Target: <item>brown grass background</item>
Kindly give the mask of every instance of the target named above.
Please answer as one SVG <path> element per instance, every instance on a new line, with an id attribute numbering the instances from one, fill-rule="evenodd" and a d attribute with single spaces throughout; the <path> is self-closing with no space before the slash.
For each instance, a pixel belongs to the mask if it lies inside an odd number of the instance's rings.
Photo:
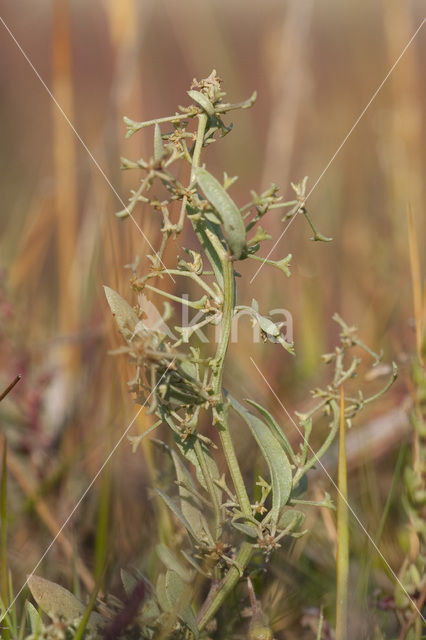
<path id="1" fill-rule="evenodd" d="M 21 372 L 24 378 L 0 407 L 0 427 L 10 446 L 8 471 L 9 561 L 16 589 L 21 585 L 136 411 L 126 388 L 126 363 L 106 353 L 119 342 L 101 287 L 106 283 L 131 299 L 126 264 L 150 251 L 131 221 L 120 222 L 113 216 L 136 183 L 136 175 L 119 173 L 119 155 L 134 158 L 151 152 L 151 133 L 141 133 L 126 141 L 123 114 L 140 121 L 173 113 L 178 104 L 186 104 L 189 84 L 217 69 L 231 101 L 241 101 L 257 89 L 259 98 L 252 109 L 233 114 L 234 131 L 205 155 L 212 172 L 240 176 L 232 195 L 243 205 L 251 188 L 259 192 L 275 181 L 287 198 L 293 197 L 289 183 L 308 175 L 312 186 L 424 17 L 422 2 L 389 0 L 343 3 L 332 0 L 264 1 L 118 0 L 3 0 L 0 13 L 115 189 L 108 184 L 1 23 L 0 28 L 0 388 Z M 226 384 L 238 397 L 251 396 L 272 409 L 296 442 L 298 438 L 248 358 L 252 355 L 289 411 L 309 406 L 309 389 L 327 379 L 327 370 L 319 364 L 321 353 L 331 349 L 338 335 L 331 317 L 335 311 L 357 326 L 363 341 L 401 365 L 401 377 L 390 393 L 357 421 L 355 429 L 401 405 L 409 392 L 406 361 L 415 346 L 406 213 L 409 202 L 413 210 L 424 271 L 426 147 L 424 61 L 426 57 L 426 30 L 422 29 L 309 198 L 309 209 L 321 231 L 335 239 L 331 244 L 312 243 L 305 220 L 296 220 L 271 257 L 293 254 L 293 276 L 289 281 L 265 267 L 249 286 L 254 263 L 241 267 L 246 279 L 240 295 L 241 302 L 257 298 L 262 309 L 285 307 L 293 313 L 296 359 L 270 345 L 251 345 L 249 328 L 232 349 Z M 167 539 L 167 515 L 160 514 L 148 491 L 154 476 L 162 471 L 148 447 L 134 456 L 124 441 L 37 572 L 70 587 L 78 574 L 88 590 L 96 567 L 95 540 L 100 502 L 108 503 L 109 583 L 115 590 L 120 567 L 132 562 L 148 572 L 156 565 L 152 553 L 160 525 Z M 279 609 L 285 616 L 286 637 L 300 637 L 300 607 L 332 602 L 334 562 L 333 521 L 312 510 L 313 532 L 297 544 L 294 556 L 273 567 L 283 586 Z M 350 493 L 354 507 L 373 536 L 389 490 L 397 452 L 391 431 L 380 448 L 368 451 L 351 466 Z M 405 520 L 395 504 L 380 548 L 396 572 L 403 556 L 397 541 Z M 351 529 L 355 574 L 367 544 L 354 521 Z M 158 241 L 157 222 L 139 210 L 138 221 L 154 246 Z M 257 460 L 244 435 L 235 434 L 248 473 Z M 277 236 L 282 228 L 279 212 L 265 226 Z M 392 589 L 382 565 L 376 575 L 378 585 Z M 131 433 L 147 428 L 150 419 L 142 416 Z M 320 477 L 315 490 L 329 485 Z"/>

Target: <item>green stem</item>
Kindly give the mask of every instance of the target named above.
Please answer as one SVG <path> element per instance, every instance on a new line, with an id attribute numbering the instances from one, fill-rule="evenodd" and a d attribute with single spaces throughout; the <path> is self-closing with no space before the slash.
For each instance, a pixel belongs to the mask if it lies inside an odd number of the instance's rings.
<path id="1" fill-rule="evenodd" d="M 227 415 L 227 407 L 224 401 L 222 390 L 222 381 L 225 357 L 229 342 L 235 301 L 235 289 L 233 264 L 229 259 L 226 251 L 218 237 L 207 229 L 206 234 L 214 250 L 219 258 L 222 269 L 223 284 L 219 282 L 223 290 L 222 325 L 221 337 L 212 364 L 212 379 L 213 393 L 220 399 L 215 411 L 219 424 L 218 432 L 229 471 L 232 479 L 239 504 L 244 514 L 252 515 L 250 503 L 229 430 Z M 236 558 L 236 566 L 231 567 L 222 581 L 211 590 L 199 613 L 198 624 L 200 631 L 214 615 L 236 585 L 249 561 L 252 554 L 252 545 L 245 541 L 241 546 Z M 206 114 L 200 114 L 196 140 L 192 160 L 191 183 L 194 179 L 196 169 L 199 165 L 205 132 L 208 119 Z M 208 254 L 209 259 L 216 273 L 215 265 Z"/>
<path id="2" fill-rule="evenodd" d="M 206 126 L 207 126 L 208 118 L 207 114 L 203 113 L 198 116 L 198 124 L 197 135 L 194 149 L 192 159 L 191 184 L 195 178 L 195 171 L 199 165 L 203 143 Z"/>
<path id="3" fill-rule="evenodd" d="M 189 271 L 184 271 L 177 269 L 164 269 L 161 273 L 169 275 L 174 275 L 186 277 L 190 278 L 200 286 L 208 293 L 210 297 L 216 301 L 218 300 L 218 296 L 209 285 L 200 278 L 196 273 Z"/>
<path id="4" fill-rule="evenodd" d="M 306 472 L 311 468 L 320 460 L 331 445 L 334 440 L 336 434 L 339 427 L 339 410 L 336 402 L 333 399 L 330 403 L 333 413 L 333 419 L 329 434 L 323 444 L 318 450 L 302 468 L 298 469 L 294 476 L 293 483 L 295 487 Z"/>
<path id="5" fill-rule="evenodd" d="M 303 214 L 308 222 L 314 234 L 314 236 L 311 240 L 318 241 L 328 242 L 332 241 L 332 238 L 328 237 L 325 236 L 318 231 L 315 226 L 313 221 L 305 207 L 306 206 L 301 206 L 300 210 Z"/>
<path id="6" fill-rule="evenodd" d="M 249 563 L 253 550 L 252 544 L 244 542 L 241 546 L 239 551 L 235 559 L 235 566 L 231 567 L 225 577 L 217 584 L 213 586 L 197 617 L 197 621 L 198 629 L 201 631 L 215 614 L 232 591 L 241 577 L 241 573 Z"/>
<path id="7" fill-rule="evenodd" d="M 203 309 L 205 305 L 206 300 L 206 296 L 197 301 L 190 301 L 174 295 L 150 285 L 146 284 L 144 287 L 167 298 L 180 303 L 181 304 L 192 308 L 198 310 Z"/>
<path id="8" fill-rule="evenodd" d="M 250 503 L 231 437 L 228 424 L 228 408 L 224 401 L 222 391 L 222 380 L 225 357 L 230 337 L 234 305 L 234 282 L 233 265 L 226 255 L 222 261 L 224 282 L 224 295 L 222 329 L 221 338 L 219 342 L 213 364 L 212 382 L 214 394 L 220 397 L 220 402 L 216 409 L 219 423 L 219 434 L 227 464 L 232 478 L 238 501 L 243 512 L 250 515 L 252 514 Z"/>
<path id="9" fill-rule="evenodd" d="M 191 116 L 187 113 L 180 114 L 176 113 L 175 115 L 163 117 L 142 122 L 137 122 L 130 119 L 131 118 L 124 117 L 124 122 L 128 128 L 128 132 L 126 137 L 129 137 L 141 129 L 152 125 L 164 123 L 169 122 L 179 122 L 180 120 L 184 120 Z M 194 109 L 194 115 L 196 113 Z"/>
<path id="10" fill-rule="evenodd" d="M 337 571 L 336 580 L 337 584 L 336 593 L 336 640 L 345 640 L 347 636 L 348 589 L 349 559 L 349 523 L 347 476 L 346 443 L 343 388 L 341 388 L 339 444 L 338 486 L 337 511 Z"/>

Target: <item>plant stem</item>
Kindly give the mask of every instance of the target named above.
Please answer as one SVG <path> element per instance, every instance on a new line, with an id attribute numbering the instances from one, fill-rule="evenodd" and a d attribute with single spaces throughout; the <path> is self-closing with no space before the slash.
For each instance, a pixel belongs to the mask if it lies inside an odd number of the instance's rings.
<path id="1" fill-rule="evenodd" d="M 229 341 L 231 329 L 235 298 L 234 293 L 234 278 L 232 262 L 226 256 L 222 263 L 223 267 L 224 287 L 223 317 L 221 338 L 219 342 L 213 364 L 213 369 L 212 378 L 214 394 L 220 397 L 220 402 L 216 409 L 219 425 L 219 434 L 227 464 L 232 478 L 238 501 L 243 512 L 248 515 L 252 514 L 250 503 L 245 486 L 231 437 L 228 424 L 228 408 L 224 401 L 222 391 L 222 380 L 224 365 L 224 361 Z"/>
<path id="2" fill-rule="evenodd" d="M 226 459 L 240 505 L 244 513 L 251 514 L 251 508 L 231 438 L 227 420 L 227 410 L 223 401 L 222 388 L 222 380 L 224 365 L 224 361 L 229 341 L 235 302 L 233 265 L 219 239 L 213 234 L 209 234 L 209 239 L 221 261 L 223 280 L 223 305 L 222 314 L 223 320 L 221 336 L 213 362 L 213 371 L 212 378 L 214 394 L 220 397 L 220 402 L 216 410 L 220 423 L 219 434 Z M 200 114 L 199 119 L 196 142 L 194 148 L 192 163 L 191 182 L 194 178 L 196 169 L 199 165 L 202 147 L 208 118 L 206 114 Z"/>
<path id="3" fill-rule="evenodd" d="M 205 290 L 213 300 L 217 301 L 217 293 L 213 291 L 213 289 L 199 277 L 199 275 L 193 272 L 188 271 L 184 271 L 177 269 L 165 269 L 160 273 L 164 274 L 181 276 L 190 278 Z"/>
<path id="4" fill-rule="evenodd" d="M 226 575 L 219 584 L 214 585 L 202 607 L 198 615 L 197 621 L 198 629 L 201 631 L 221 606 L 235 586 L 241 577 L 241 573 L 248 564 L 252 554 L 252 545 L 245 541 L 241 546 L 239 551 L 235 560 L 235 566 L 231 567 Z"/>
<path id="5" fill-rule="evenodd" d="M 207 114 L 203 113 L 198 116 L 199 119 L 198 124 L 197 135 L 192 158 L 191 183 L 195 180 L 195 171 L 199 165 L 200 159 L 204 138 L 205 131 L 207 124 L 208 118 Z"/>
<path id="6" fill-rule="evenodd" d="M 180 303 L 181 304 L 192 308 L 198 310 L 203 309 L 205 302 L 205 296 L 197 301 L 191 301 L 174 295 L 148 284 L 144 287 L 167 298 Z"/>
<path id="7" fill-rule="evenodd" d="M 297 470 L 293 479 L 294 486 L 296 486 L 300 480 L 306 473 L 311 468 L 317 463 L 329 448 L 333 442 L 339 427 L 339 413 L 337 404 L 333 399 L 330 403 L 333 413 L 333 418 L 328 436 L 318 450 L 301 468 Z"/>
<path id="8" fill-rule="evenodd" d="M 213 371 L 212 380 L 214 394 L 220 398 L 216 411 L 219 424 L 218 432 L 229 471 L 232 478 L 238 501 L 243 513 L 251 516 L 251 507 L 231 437 L 228 424 L 228 410 L 223 398 L 222 387 L 222 381 L 225 357 L 229 342 L 235 301 L 235 289 L 233 264 L 230 260 L 225 249 L 219 239 L 213 234 L 206 233 L 219 258 L 222 267 L 223 285 L 222 334 L 212 364 Z M 198 624 L 200 630 L 204 627 L 220 607 L 228 595 L 236 585 L 249 561 L 252 554 L 252 547 L 250 543 L 244 542 L 241 546 L 235 562 L 236 566 L 231 567 L 222 581 L 211 590 L 199 613 Z M 194 149 L 192 161 L 191 182 L 194 178 L 196 169 L 199 165 L 207 120 L 207 115 L 201 114 L 199 118 L 196 143 Z M 212 263 L 213 269 L 217 266 Z"/>

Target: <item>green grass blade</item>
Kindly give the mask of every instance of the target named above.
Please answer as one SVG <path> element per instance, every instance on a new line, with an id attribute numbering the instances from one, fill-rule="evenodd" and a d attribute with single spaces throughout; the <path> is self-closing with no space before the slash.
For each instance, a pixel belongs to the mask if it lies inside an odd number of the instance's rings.
<path id="1" fill-rule="evenodd" d="M 8 576 L 7 553 L 7 444 L 5 439 L 3 445 L 2 464 L 2 468 L 0 486 L 0 519 L 1 524 L 0 535 L 0 551 L 1 591 L 0 595 L 6 609 L 7 608 L 8 598 Z"/>
<path id="2" fill-rule="evenodd" d="M 346 437 L 344 410 L 344 398 L 343 387 L 341 387 L 340 408 L 339 449 L 338 478 L 337 519 L 337 577 L 336 610 L 336 640 L 346 640 L 347 636 L 348 581 L 349 565 L 349 531 L 348 524 L 349 520 L 348 501 L 347 478 L 346 441 Z"/>

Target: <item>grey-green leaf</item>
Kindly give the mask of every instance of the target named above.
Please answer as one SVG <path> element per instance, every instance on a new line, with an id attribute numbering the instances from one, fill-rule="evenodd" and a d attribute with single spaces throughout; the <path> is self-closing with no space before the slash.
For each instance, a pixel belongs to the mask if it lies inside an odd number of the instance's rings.
<path id="1" fill-rule="evenodd" d="M 223 280 L 222 265 L 216 250 L 211 241 L 209 235 L 218 236 L 222 241 L 222 231 L 220 226 L 206 219 L 202 224 L 206 226 L 197 225 L 196 230 L 204 251 L 213 269 L 217 282 L 221 289 L 223 289 Z"/>
<path id="2" fill-rule="evenodd" d="M 187 605 L 185 601 L 189 602 L 190 588 L 175 571 L 168 570 L 165 579 L 165 587 L 167 599 L 172 606 L 173 610 L 177 609 L 176 612 L 179 618 L 187 625 L 194 635 L 196 637 L 198 637 L 198 630 L 195 616 L 189 603 Z"/>
<path id="3" fill-rule="evenodd" d="M 158 575 L 156 586 L 156 596 L 160 606 L 163 611 L 168 612 L 173 608 L 169 601 L 167 596 L 165 584 L 165 574 L 162 573 Z"/>
<path id="4" fill-rule="evenodd" d="M 214 116 L 214 107 L 212 103 L 206 95 L 201 92 L 193 90 L 187 92 L 190 98 L 200 106 L 210 117 Z"/>
<path id="5" fill-rule="evenodd" d="M 291 532 L 296 532 L 302 527 L 305 520 L 305 514 L 299 510 L 293 509 L 288 509 L 283 512 L 280 517 L 278 523 L 278 527 L 283 530 L 287 529 Z"/>
<path id="6" fill-rule="evenodd" d="M 239 209 L 222 185 L 206 169 L 198 167 L 196 171 L 196 175 L 197 181 L 206 198 L 214 208 L 219 215 L 223 222 L 224 234 L 227 243 L 235 259 L 239 259 L 246 248 L 246 232 L 243 220 Z"/>
<path id="7" fill-rule="evenodd" d="M 176 452 L 163 442 L 154 440 L 152 441 L 161 446 L 170 456 L 174 464 L 177 480 L 179 484 L 180 508 L 182 513 L 189 523 L 199 538 L 206 534 L 210 534 L 207 522 L 202 512 L 202 507 L 201 502 L 197 497 L 197 491 L 191 475 Z M 177 435 L 176 442 L 182 442 Z"/>
<path id="8" fill-rule="evenodd" d="M 207 489 L 206 482 L 192 442 L 185 441 L 184 443 L 178 435 L 175 439 L 175 443 L 184 457 L 194 465 L 197 479 L 201 486 L 205 489 Z M 209 470 L 209 472 L 213 480 L 219 480 L 220 476 L 218 468 L 215 461 L 212 456 L 210 451 L 206 445 L 202 442 L 201 446 L 204 456 L 205 462 Z M 221 499 L 221 490 L 217 487 L 216 491 L 219 503 Z"/>
<path id="9" fill-rule="evenodd" d="M 156 488 L 156 491 L 160 496 L 172 512 L 181 523 L 187 531 L 192 538 L 197 541 L 198 538 L 194 530 L 179 508 L 171 498 L 160 489 Z"/>
<path id="10" fill-rule="evenodd" d="M 43 625 L 41 615 L 31 602 L 27 601 L 25 603 L 28 616 L 32 633 L 37 637 L 36 634 L 39 634 L 40 638 L 40 633 Z"/>
<path id="11" fill-rule="evenodd" d="M 87 608 L 69 591 L 63 587 L 53 582 L 34 575 L 27 576 L 27 584 L 35 600 L 41 609 L 52 619 L 64 618 L 67 621 L 73 621 L 83 616 Z M 100 626 L 105 626 L 106 622 L 106 618 L 95 612 L 91 612 L 87 627 L 94 629 Z"/>
<path id="12" fill-rule="evenodd" d="M 240 523 L 238 522 L 232 522 L 231 525 L 233 527 L 244 534 L 245 535 L 251 538 L 257 538 L 258 534 L 258 532 L 255 526 L 253 525 Z"/>
<path id="13" fill-rule="evenodd" d="M 120 575 L 124 590 L 127 596 L 130 597 L 134 590 L 138 584 L 138 579 L 129 572 L 122 568 L 120 571 Z"/>
<path id="14" fill-rule="evenodd" d="M 288 458 L 281 444 L 273 434 L 269 426 L 253 414 L 246 409 L 231 396 L 226 394 L 234 410 L 242 417 L 249 427 L 258 444 L 261 451 L 267 463 L 271 477 L 272 491 L 272 506 L 270 511 L 266 517 L 268 521 L 277 522 L 282 509 L 287 502 L 290 496 L 292 485 L 292 472 Z"/>
<path id="15" fill-rule="evenodd" d="M 250 399 L 246 399 L 247 402 L 258 410 L 269 426 L 273 434 L 279 441 L 283 447 L 286 452 L 294 463 L 297 464 L 296 457 L 291 445 L 286 436 L 277 423 L 273 417 L 266 409 L 256 402 Z"/>
<path id="16" fill-rule="evenodd" d="M 108 286 L 104 286 L 105 294 L 112 313 L 119 329 L 126 341 L 130 341 L 134 334 L 135 328 L 139 320 L 139 319 L 135 311 L 124 298 L 121 297 L 118 293 Z"/>
<path id="17" fill-rule="evenodd" d="M 163 543 L 159 543 L 156 547 L 156 552 L 159 558 L 167 568 L 177 573 L 184 582 L 190 582 L 193 576 L 191 571 L 189 571 L 187 567 L 183 565 L 173 552 Z"/>
<path id="18" fill-rule="evenodd" d="M 154 134 L 154 159 L 157 163 L 164 157 L 165 153 L 160 127 L 159 127 L 158 123 L 155 123 Z"/>

